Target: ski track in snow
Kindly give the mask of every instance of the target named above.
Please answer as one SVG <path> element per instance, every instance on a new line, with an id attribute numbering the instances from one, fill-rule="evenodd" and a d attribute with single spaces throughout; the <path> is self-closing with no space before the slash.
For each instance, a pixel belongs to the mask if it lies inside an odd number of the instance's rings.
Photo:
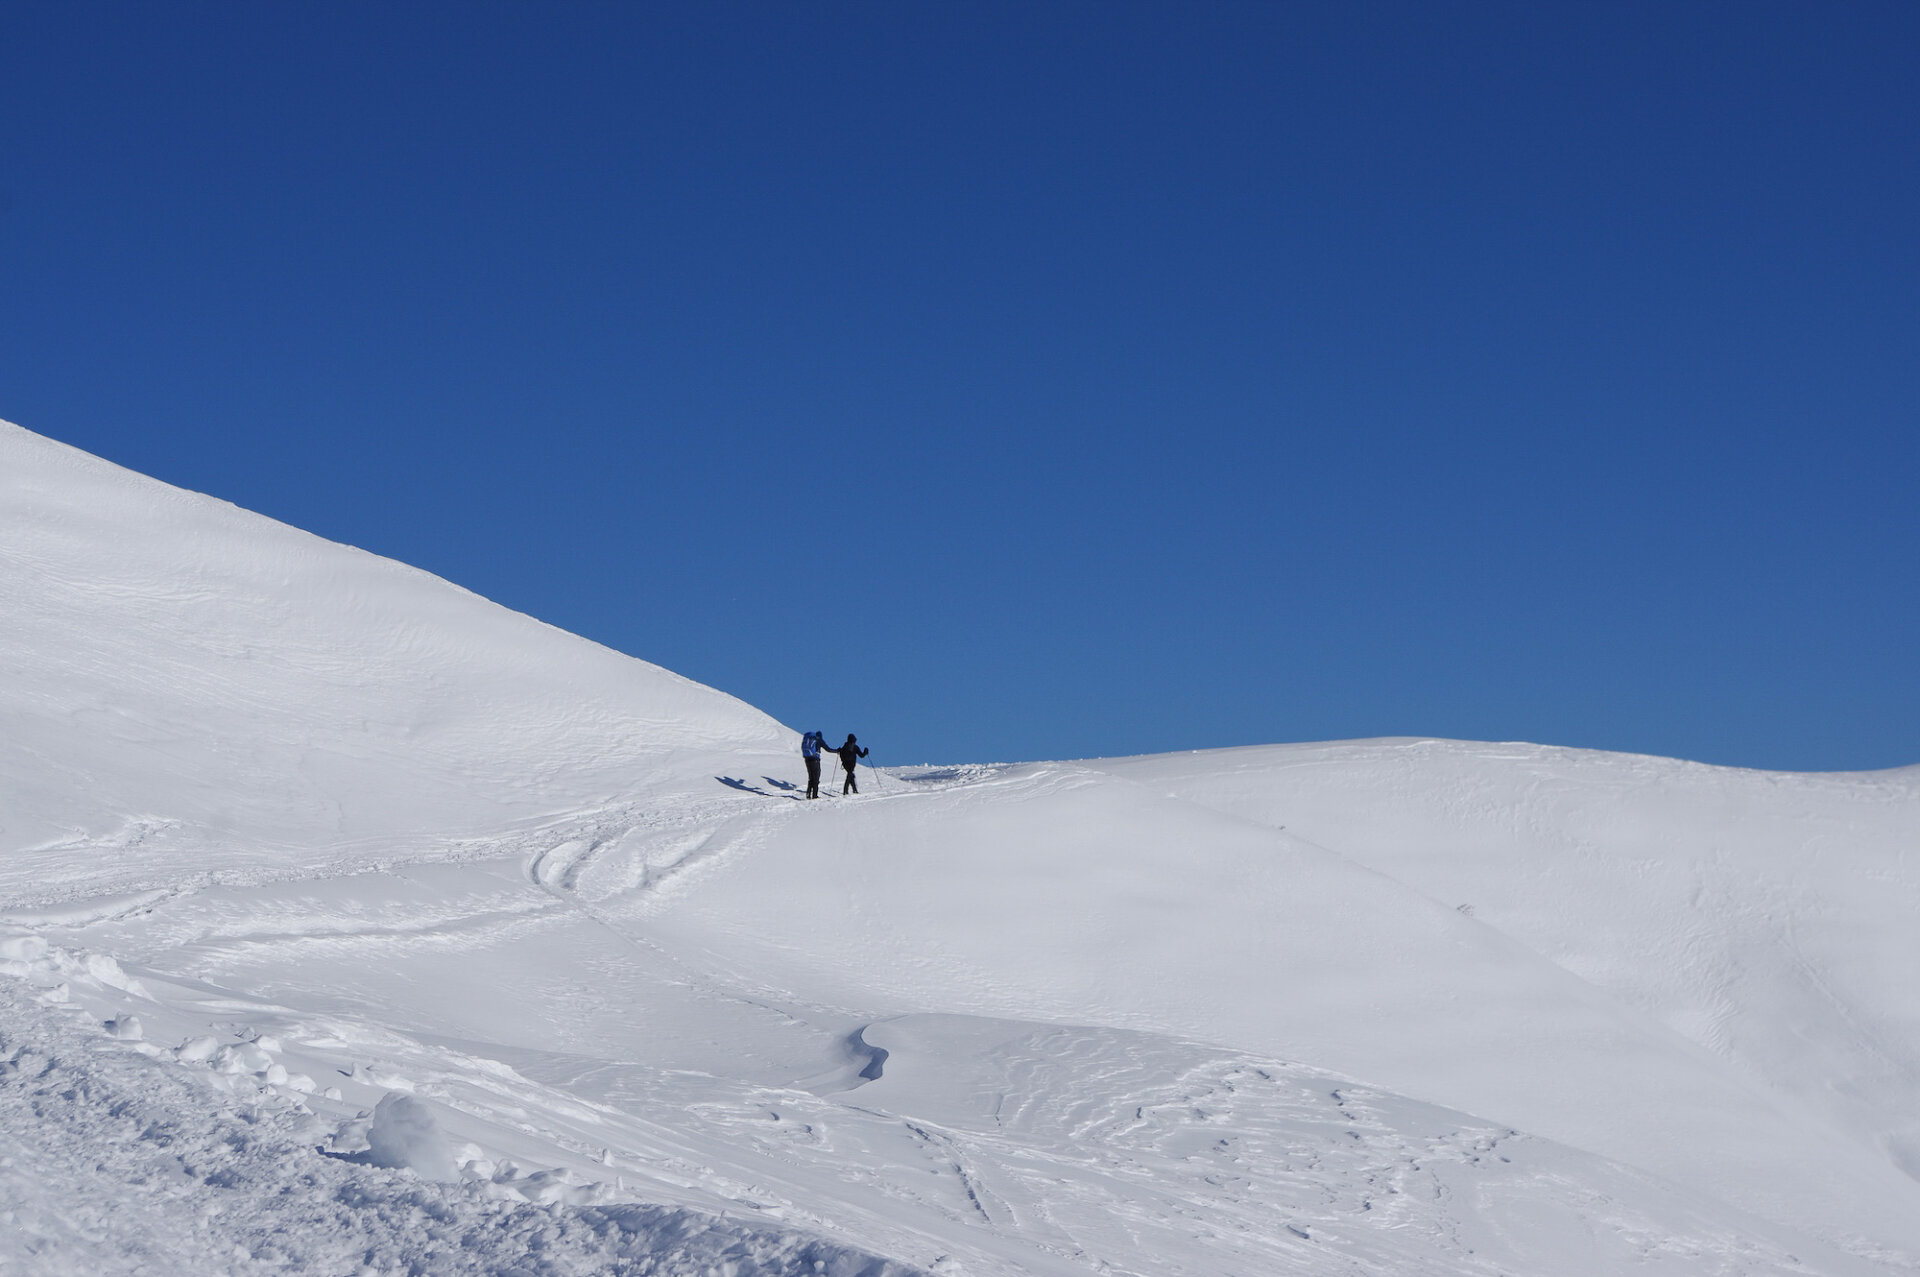
<path id="1" fill-rule="evenodd" d="M 173 1112 L 218 1100 L 203 1146 L 238 1150 L 165 1175 L 267 1193 L 289 1157 L 310 1219 L 269 1234 L 244 1200 L 230 1215 L 163 1227 L 62 1212 L 46 1129 L 17 1139 L 45 1190 L 13 1186 L 22 1233 L 13 1257 L 36 1272 L 137 1271 L 169 1254 L 233 1255 L 228 1270 L 328 1271 L 349 1254 L 375 1271 L 513 1271 L 537 1250 L 545 1272 L 693 1272 L 719 1250 L 752 1256 L 736 1272 L 790 1271 L 797 1255 L 831 1255 L 845 1272 L 1148 1273 L 1131 1256 L 1184 1253 L 1194 1272 L 1509 1273 L 1570 1244 L 1588 1249 L 1594 1271 L 1752 1274 L 1883 1271 L 1866 1256 L 1808 1263 L 1760 1224 L 1728 1226 L 1724 1207 L 1622 1166 L 1302 1067 L 1126 1031 L 1021 1025 L 984 1053 L 963 1034 L 953 1056 L 975 1070 L 957 1095 L 951 1062 L 916 1084 L 931 1060 L 944 1060 L 940 1016 L 873 1022 L 853 1039 L 865 1055 L 813 1084 L 767 1087 L 592 1059 L 457 1046 L 350 1014 L 315 1012 L 222 990 L 224 973 L 265 961 L 297 965 L 346 945 L 386 956 L 396 945 L 488 950 L 579 918 L 653 957 L 693 994 L 796 1020 L 858 1010 L 810 1007 L 661 955 L 644 934 L 648 914 L 701 874 L 752 851 L 775 824 L 854 817 L 859 807 L 755 804 L 734 794 L 690 795 L 592 808 L 331 880 L 314 874 L 239 887 L 197 885 L 9 916 L 50 936 L 119 944 L 143 934 L 195 959 L 204 986 L 62 944 L 5 968 L 58 1008 L 69 1033 L 138 1015 L 180 1037 L 176 1049 L 112 1040 L 88 1044 L 89 1059 L 136 1052 L 203 1076 Z M 364 1154 L 366 1115 L 388 1093 L 417 1094 L 437 1105 L 465 1151 L 463 1186 L 424 1186 L 406 1174 L 340 1160 Z M 860 801 L 945 804 L 1099 783 L 1096 772 L 1066 764 L 940 771 Z M 403 895 L 385 880 L 491 866 L 490 888 Z M 143 1188 L 159 1174 L 140 1136 L 109 1172 Z M 379 879 L 390 920 L 360 892 Z M 532 1202 L 562 1222 L 522 1226 Z M 272 1057 L 237 1058 L 254 1041 L 273 1043 Z M 212 898 L 232 893 L 231 929 Z"/>
<path id="2" fill-rule="evenodd" d="M 737 1211 L 825 1226 L 808 1169 L 816 1159 L 849 1180 L 840 1218 L 887 1207 L 868 1227 L 885 1236 L 888 1218 L 926 1212 L 956 1235 L 998 1228 L 966 1261 L 930 1256 L 935 1272 L 1136 1271 L 1127 1255 L 1176 1248 L 1256 1271 L 1511 1272 L 1500 1231 L 1459 1208 L 1512 1192 L 1563 1228 L 1614 1241 L 1609 1259 L 1649 1272 L 1728 1273 L 1810 1272 L 1785 1250 L 1678 1216 L 1686 1232 L 1613 1199 L 1647 1196 L 1636 1175 L 1524 1137 L 1278 1062 L 1259 1062 L 1139 1034 L 1026 1026 L 984 1059 L 989 1086 L 909 1097 L 945 1121 L 869 1109 L 888 1076 L 837 1099 L 771 1089 L 728 1099 L 659 1078 L 645 1088 L 650 1107 L 684 1105 L 686 1129 L 635 1122 L 630 1106 L 571 1101 L 495 1063 L 327 1021 L 299 1021 L 306 1046 L 413 1055 L 411 1074 L 356 1065 L 354 1083 L 377 1095 L 397 1089 L 429 1095 L 450 1114 L 484 1115 L 548 1150 L 572 1148 L 576 1164 L 527 1173 L 505 1157 L 470 1159 L 465 1183 L 449 1187 L 320 1155 L 316 1142 L 352 1149 L 363 1119 L 338 1122 L 303 1081 L 276 1083 L 274 1071 L 195 1071 L 194 1054 L 104 1036 L 86 1006 L 117 972 L 49 954 L 41 973 L 68 977 L 42 995 L 48 1010 L 9 994 L 0 1103 L 14 1107 L 54 1093 L 70 1101 L 11 1122 L 14 1257 L 35 1272 L 135 1272 L 192 1255 L 226 1271 L 372 1271 L 695 1272 L 723 1257 L 740 1273 L 825 1271 L 878 1277 L 909 1271 L 808 1234 L 665 1208 L 634 1215 L 606 1206 L 610 1187 L 581 1173 L 628 1167 L 661 1195 L 729 1195 Z M 127 1184 L 140 1204 L 216 1189 L 223 1209 L 177 1218 L 104 1211 L 94 1184 L 102 1173 Z M 913 1018 L 877 1029 L 895 1073 L 914 1070 L 947 1027 L 935 1016 L 929 1043 L 913 1043 Z M 113 1155 L 92 1169 L 62 1166 L 53 1150 L 107 1145 Z M 261 1056 L 297 1056 L 297 1037 L 247 1037 L 248 1025 L 229 1046 L 265 1043 Z M 53 1136 L 47 1122 L 87 1128 Z"/>
<path id="3" fill-rule="evenodd" d="M 857 1036 L 869 1065 L 819 1089 L 753 1086 L 586 1060 L 532 1057 L 513 1063 L 340 1014 L 319 1014 L 206 989 L 197 997 L 207 1025 L 181 1024 L 182 1048 L 109 1045 L 199 1067 L 194 1030 L 224 1025 L 227 1052 L 265 1036 L 281 1065 L 238 1076 L 246 1102 L 280 1115 L 275 1156 L 301 1158 L 334 1202 L 369 1202 L 355 1244 L 370 1261 L 447 1272 L 476 1229 L 522 1260 L 533 1235 L 499 1221 L 528 1198 L 567 1211 L 552 1271 L 681 1272 L 655 1252 L 619 1259 L 617 1247 L 659 1247 L 593 1213 L 623 1199 L 672 1211 L 737 1212 L 774 1231 L 768 1256 L 811 1245 L 880 1273 L 850 1239 L 942 1272 L 1136 1272 L 1131 1255 L 1185 1253 L 1200 1271 L 1503 1273 L 1523 1269 L 1547 1238 L 1576 1238 L 1606 1264 L 1647 1272 L 1754 1274 L 1852 1270 L 1806 1267 L 1787 1245 L 1723 1222 L 1724 1211 L 1624 1167 L 1299 1067 L 1125 1031 L 1012 1025 L 1010 1043 L 955 1053 L 978 1070 L 959 1095 L 944 1064 L 922 1090 L 914 1079 L 941 1051 L 939 1016 L 877 1022 Z M 324 895 L 297 900 L 307 911 L 198 935 L 192 947 L 216 968 L 252 951 L 294 955 L 318 945 L 512 945 L 515 931 L 583 915 L 626 944 L 647 945 L 634 923 L 680 881 L 754 846 L 767 822 L 819 819 L 827 812 L 723 797 L 600 808 L 478 841 L 410 868 L 499 863 L 536 892 L 500 909 L 482 897 L 441 899 L 438 914 L 405 900 L 402 926 L 366 922 L 359 899 L 332 913 Z M 319 1146 L 353 1151 L 375 1100 L 393 1091 L 430 1097 L 465 1140 L 470 1197 L 322 1156 Z M 190 987 L 59 946 L 12 971 L 99 1024 L 142 1011 L 157 1025 L 192 1004 Z M 1037 791 L 1089 782 L 1082 768 L 1051 766 L 949 775 L 892 794 L 942 804 L 983 786 Z M 153 1234 L 177 1247 L 235 1247 L 235 1272 L 266 1261 L 319 1272 L 345 1252 L 223 1237 L 210 1223 L 201 1232 Z M 175 892 L 71 913 L 56 930 L 77 938 L 157 925 L 192 896 Z M 430 1236 L 469 1239 L 418 1259 L 382 1228 L 379 1192 L 339 1186 L 370 1174 L 409 1211 L 452 1220 Z M 82 1256 L 84 1227 L 43 1208 L 33 1254 Z M 777 1007 L 774 994 L 674 968 L 711 995 L 802 1017 L 818 1008 Z M 710 1214 L 698 1216 L 707 1246 L 746 1246 Z M 1532 1231 L 1509 1232 L 1500 1205 L 1516 1200 Z M 936 1026 L 930 1041 L 913 1040 L 920 1021 Z"/>

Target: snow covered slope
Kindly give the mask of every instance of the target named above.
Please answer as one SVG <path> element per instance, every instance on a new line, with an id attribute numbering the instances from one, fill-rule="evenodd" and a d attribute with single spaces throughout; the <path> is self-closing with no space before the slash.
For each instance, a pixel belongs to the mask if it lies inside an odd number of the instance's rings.
<path id="1" fill-rule="evenodd" d="M 605 801 L 666 768 L 703 771 L 687 754 L 775 746 L 778 724 L 737 700 L 499 607 L 417 570 L 330 543 L 208 497 L 174 489 L 3 422 L 0 426 L 0 734 L 0 826 L 9 852 L 0 866 L 0 891 L 9 896 L 176 885 L 186 875 L 299 872 L 386 855 L 417 856 L 520 819 Z"/>
<path id="2" fill-rule="evenodd" d="M 1114 761 L 1106 771 L 1325 844 L 1478 919 L 1738 1068 L 1772 1097 L 1858 1142 L 1911 1178 L 1920 1179 L 1920 886 L 1920 767 L 1861 774 L 1780 774 L 1529 745 L 1392 740 L 1218 751 Z"/>
<path id="3" fill-rule="evenodd" d="M 8 608 L 0 724 L 0 1034 L 0 1272 L 339 1271 L 349 1254 L 374 1271 L 1056 1274 L 1901 1273 L 1920 1263 L 1914 1115 L 1920 1108 L 1920 1021 L 1911 987 L 1920 771 L 1841 777 L 1776 776 L 1540 747 L 1386 741 L 1072 763 L 899 769 L 866 777 L 862 796 L 799 801 L 796 737 L 736 700 L 517 616 L 444 583 L 0 426 L 0 603 Z M 111 1209 L 137 1187 L 184 1208 L 143 1215 Z"/>

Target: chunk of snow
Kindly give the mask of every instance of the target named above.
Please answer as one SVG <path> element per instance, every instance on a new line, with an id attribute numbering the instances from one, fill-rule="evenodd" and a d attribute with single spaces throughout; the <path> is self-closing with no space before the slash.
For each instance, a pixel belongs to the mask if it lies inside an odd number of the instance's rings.
<path id="1" fill-rule="evenodd" d="M 81 966 L 85 973 L 93 979 L 110 988 L 146 996 L 137 979 L 128 975 L 114 958 L 105 954 L 89 952 L 82 957 Z"/>
<path id="2" fill-rule="evenodd" d="M 367 1136 L 369 1161 L 378 1166 L 410 1169 L 426 1178 L 450 1183 L 459 1178 L 448 1141 L 441 1131 L 429 1102 L 401 1092 L 388 1092 L 376 1106 Z"/>
<path id="3" fill-rule="evenodd" d="M 328 1141 L 327 1150 L 335 1154 L 352 1155 L 367 1152 L 369 1145 L 368 1134 L 372 1120 L 370 1116 L 364 1115 L 343 1123 Z"/>
<path id="4" fill-rule="evenodd" d="M 38 963 L 45 958 L 48 950 L 47 942 L 37 934 L 0 936 L 0 959 L 26 964 Z"/>
<path id="5" fill-rule="evenodd" d="M 200 1036 L 183 1041 L 181 1045 L 175 1048 L 176 1058 L 184 1062 L 204 1062 L 210 1060 L 220 1049 L 221 1045 L 215 1038 L 208 1036 Z"/>
<path id="6" fill-rule="evenodd" d="M 265 1072 L 273 1063 L 268 1054 L 249 1042 L 221 1047 L 213 1059 L 214 1066 L 219 1072 L 233 1074 L 252 1074 Z"/>

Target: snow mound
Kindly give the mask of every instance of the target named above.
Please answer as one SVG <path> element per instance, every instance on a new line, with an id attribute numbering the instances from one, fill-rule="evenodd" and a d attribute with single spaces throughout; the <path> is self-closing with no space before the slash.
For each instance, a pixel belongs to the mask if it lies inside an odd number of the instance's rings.
<path id="1" fill-rule="evenodd" d="M 458 1178 L 452 1150 L 428 1103 L 405 1093 L 390 1092 L 378 1102 L 367 1133 L 368 1159 L 375 1166 L 410 1169 L 427 1179 L 445 1182 Z"/>

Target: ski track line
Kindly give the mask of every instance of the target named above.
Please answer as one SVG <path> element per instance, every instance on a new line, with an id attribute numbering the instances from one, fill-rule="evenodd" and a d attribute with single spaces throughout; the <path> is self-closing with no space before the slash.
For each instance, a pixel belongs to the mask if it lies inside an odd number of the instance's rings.
<path id="1" fill-rule="evenodd" d="M 107 870 L 91 880 L 72 882 L 45 895 L 26 895 L 0 903 L 0 920 L 27 927 L 48 926 L 78 927 L 135 916 L 162 904 L 215 887 L 247 888 L 334 880 L 415 867 L 525 857 L 530 881 L 571 891 L 606 847 L 644 829 L 694 828 L 741 815 L 738 796 L 709 798 L 688 792 L 544 816 L 494 833 L 427 839 L 378 838 L 347 840 L 319 847 L 279 846 L 238 849 L 215 841 L 206 847 L 201 863 L 244 854 L 248 861 L 161 880 Z M 960 772 L 931 782 L 887 774 L 886 790 L 852 797 L 857 804 L 928 798 L 1037 780 L 1036 774 L 1009 774 L 1041 764 L 992 764 L 937 770 Z M 150 837 L 183 829 L 177 821 L 155 816 L 126 816 L 119 830 L 105 837 L 74 836 L 19 850 L 20 858 L 98 851 L 116 862 Z M 761 812 L 761 818 L 790 818 L 803 804 Z M 588 844 L 576 858 L 560 853 L 574 841 Z M 310 862 L 289 867 L 284 858 L 308 856 Z M 282 863 L 260 863 L 255 857 L 269 853 Z"/>
<path id="2" fill-rule="evenodd" d="M 468 945 L 486 943 L 518 932 L 537 930 L 554 921 L 560 912 L 557 903 L 534 902 L 525 906 L 446 917 L 415 925 L 344 927 L 309 930 L 207 935 L 181 948 L 205 952 L 234 951 L 256 948 L 318 946 L 378 941 L 422 944 L 453 943 Z"/>

